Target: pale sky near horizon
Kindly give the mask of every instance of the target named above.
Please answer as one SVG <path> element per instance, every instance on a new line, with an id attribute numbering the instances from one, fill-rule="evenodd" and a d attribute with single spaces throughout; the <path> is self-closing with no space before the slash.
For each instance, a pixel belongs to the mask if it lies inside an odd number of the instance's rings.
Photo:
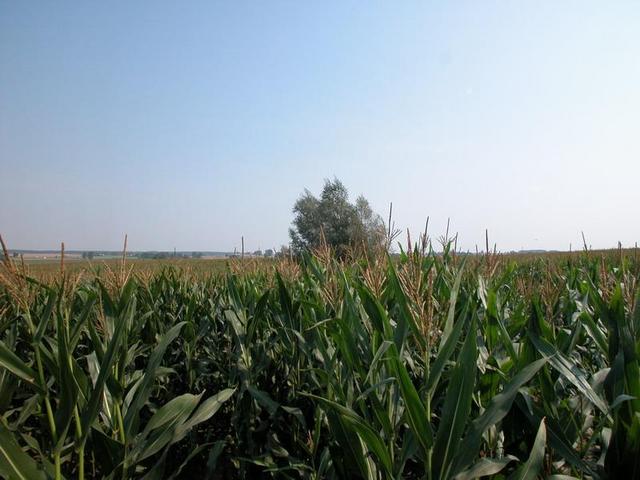
<path id="1" fill-rule="evenodd" d="M 594 249 L 640 242 L 640 2 L 555 1 L 365 2 L 0 2 L 0 232 L 12 248 L 51 249 L 64 240 L 68 249 L 119 249 L 126 231 L 130 250 L 234 250 L 244 235 L 248 251 L 287 244 L 292 205 L 306 187 L 317 194 L 326 178 L 340 178 L 354 197 L 362 193 L 384 218 L 392 200 L 396 225 L 417 235 L 430 215 L 430 234 L 443 235 L 448 216 L 464 250 L 483 245 L 485 227 L 500 250 L 580 248 L 582 230 Z"/>

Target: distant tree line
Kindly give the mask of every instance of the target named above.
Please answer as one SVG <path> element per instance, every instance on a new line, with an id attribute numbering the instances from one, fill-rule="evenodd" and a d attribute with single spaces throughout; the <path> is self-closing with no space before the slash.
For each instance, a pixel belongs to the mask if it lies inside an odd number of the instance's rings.
<path id="1" fill-rule="evenodd" d="M 201 252 L 184 253 L 184 252 L 179 253 L 173 252 L 140 252 L 136 254 L 137 258 L 146 259 L 166 259 L 175 258 L 186 259 L 190 258 L 197 259 L 203 258 L 204 254 Z"/>

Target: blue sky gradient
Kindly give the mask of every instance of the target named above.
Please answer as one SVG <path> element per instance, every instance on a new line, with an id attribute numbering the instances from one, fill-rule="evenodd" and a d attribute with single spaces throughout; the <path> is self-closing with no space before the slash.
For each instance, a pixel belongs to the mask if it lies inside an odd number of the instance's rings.
<path id="1" fill-rule="evenodd" d="M 287 242 L 293 202 L 305 188 L 318 192 L 325 178 L 340 177 L 353 195 L 364 194 L 383 217 L 393 200 L 396 224 L 417 234 L 429 214 L 433 236 L 443 235 L 448 216 L 464 250 L 483 244 L 485 227 L 501 250 L 528 248 L 565 249 L 581 245 L 581 230 L 594 248 L 630 245 L 639 240 L 640 168 L 640 8 L 639 2 L 223 2 L 0 2 L 0 231 L 13 248 L 54 248 L 63 240 L 69 249 L 118 249 L 126 231 L 132 250 L 234 250 L 244 235 L 248 249 L 276 247 Z"/>

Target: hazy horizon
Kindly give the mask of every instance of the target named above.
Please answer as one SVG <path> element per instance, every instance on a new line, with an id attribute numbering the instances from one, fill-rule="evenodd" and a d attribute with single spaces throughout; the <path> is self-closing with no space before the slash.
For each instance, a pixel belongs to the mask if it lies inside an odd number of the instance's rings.
<path id="1" fill-rule="evenodd" d="M 640 110 L 640 3 L 610 3 L 592 2 L 486 2 L 361 4 L 357 2 L 297 3 L 169 3 L 50 4 L 4 3 L 0 4 L 0 230 L 10 249 L 56 249 L 63 240 L 68 250 L 120 250 L 126 232 L 130 251 L 234 251 L 243 235 L 247 252 L 287 244 L 293 203 L 306 188 L 317 194 L 326 178 L 340 178 L 354 197 L 362 193 L 385 220 L 392 201 L 396 226 L 418 236 L 428 215 L 433 239 L 443 235 L 449 217 L 451 234 L 459 233 L 461 250 L 483 249 L 486 228 L 499 250 L 582 248 L 582 230 L 592 248 L 632 247 L 640 238 L 639 214 L 640 142 L 637 117 Z"/>

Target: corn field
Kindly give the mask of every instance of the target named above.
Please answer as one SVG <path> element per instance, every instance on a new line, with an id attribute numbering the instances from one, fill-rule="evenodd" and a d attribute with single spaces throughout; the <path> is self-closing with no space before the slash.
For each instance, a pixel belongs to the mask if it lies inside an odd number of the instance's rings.
<path id="1" fill-rule="evenodd" d="M 460 256 L 446 242 L 442 252 L 416 246 L 394 256 L 340 262 L 322 250 L 297 261 L 289 259 L 260 266 L 235 261 L 220 275 L 191 274 L 174 267 L 147 274 L 129 272 L 126 265 L 88 277 L 61 272 L 47 281 L 37 278 L 6 256 L 0 274 L 0 476 L 9 479 L 133 478 L 450 479 L 494 478 L 603 479 L 640 478 L 640 262 L 633 251 L 516 259 L 496 254 Z"/>

